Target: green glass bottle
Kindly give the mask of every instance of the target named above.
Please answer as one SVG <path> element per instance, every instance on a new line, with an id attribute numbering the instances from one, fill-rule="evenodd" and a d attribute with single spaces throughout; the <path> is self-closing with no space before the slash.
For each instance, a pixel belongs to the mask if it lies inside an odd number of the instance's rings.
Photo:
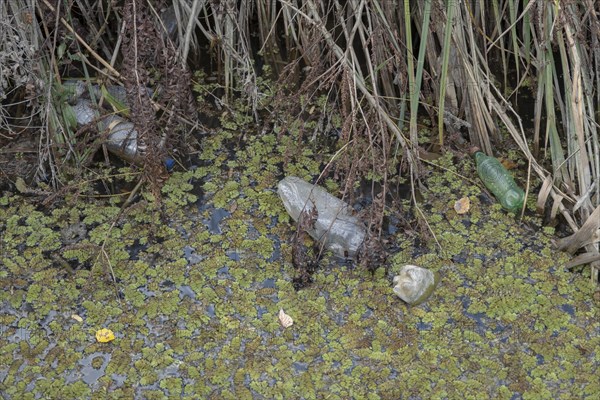
<path id="1" fill-rule="evenodd" d="M 478 150 L 474 152 L 474 157 L 476 162 L 478 175 L 485 185 L 487 189 L 491 191 L 504 208 L 512 212 L 518 212 L 522 209 L 525 197 L 523 190 L 516 184 L 512 176 L 500 162 L 495 158 L 489 156 Z"/>

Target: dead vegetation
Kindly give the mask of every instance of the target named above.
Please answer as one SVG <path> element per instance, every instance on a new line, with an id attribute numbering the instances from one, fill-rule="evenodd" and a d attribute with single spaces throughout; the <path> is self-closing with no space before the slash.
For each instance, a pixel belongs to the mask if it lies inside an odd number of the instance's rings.
<path id="1" fill-rule="evenodd" d="M 68 78 L 125 86 L 135 128 L 145 149 L 142 177 L 156 195 L 164 176 L 163 156 L 175 146 L 189 146 L 189 133 L 196 124 L 189 88 L 189 65 L 211 69 L 218 80 L 219 90 L 211 94 L 218 109 L 235 99 L 245 99 L 256 122 L 264 122 L 264 104 L 258 82 L 265 67 L 278 82 L 277 101 L 269 102 L 268 114 L 300 119 L 318 119 L 317 129 L 306 133 L 308 139 L 339 128 L 336 155 L 325 171 L 343 183 L 341 194 L 351 197 L 355 183 L 366 177 L 383 185 L 383 199 L 391 181 L 410 181 L 416 216 L 424 216 L 416 200 L 422 160 L 442 151 L 465 153 L 468 146 L 476 145 L 489 154 L 515 148 L 527 164 L 526 194 L 536 199 L 538 211 L 563 220 L 575 234 L 561 242 L 561 247 L 593 265 L 591 277 L 597 281 L 600 196 L 600 151 L 597 110 L 600 103 L 600 4 L 591 0 L 562 2 L 495 0 L 487 2 L 429 0 L 394 2 L 286 0 L 271 2 L 176 0 L 172 1 L 126 0 L 122 2 L 75 0 L 71 2 L 16 0 L 0 4 L 1 44 L 0 168 L 4 179 L 12 181 L 19 175 L 32 185 L 63 188 L 98 151 L 84 143 L 98 143 L 93 133 L 81 131 L 64 115 L 57 89 Z M 515 108 L 524 93 L 533 94 L 533 121 L 523 121 Z M 380 236 L 384 202 L 375 202 L 369 223 L 375 236 Z M 321 95 L 340 112 L 341 121 L 332 121 L 325 107 L 309 112 Z M 423 129 L 438 132 L 433 140 L 419 132 L 419 117 L 429 116 Z M 160 88 L 157 98 L 150 98 L 145 87 Z"/>

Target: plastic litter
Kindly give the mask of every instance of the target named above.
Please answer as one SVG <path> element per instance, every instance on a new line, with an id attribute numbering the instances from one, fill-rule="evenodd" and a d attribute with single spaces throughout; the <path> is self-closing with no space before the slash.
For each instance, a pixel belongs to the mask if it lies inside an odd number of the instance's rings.
<path id="1" fill-rule="evenodd" d="M 110 114 L 100 117 L 96 107 L 95 107 L 90 99 L 84 97 L 85 89 L 83 82 L 77 81 L 66 86 L 71 93 L 70 102 L 74 103 L 71 107 L 73 109 L 78 127 L 88 124 L 97 119 L 98 129 L 101 131 L 109 130 L 109 133 L 105 143 L 107 149 L 112 153 L 125 160 L 134 164 L 141 165 L 144 161 L 145 146 L 138 143 L 138 133 L 132 122 L 118 115 Z M 126 105 L 125 89 L 119 86 L 107 86 L 106 90 L 116 100 Z M 166 158 L 164 162 L 165 166 L 169 171 L 174 165 L 175 161 L 170 158 Z M 97 85 L 93 85 L 91 89 L 95 96 L 99 97 L 101 93 L 100 89 Z"/>
<path id="2" fill-rule="evenodd" d="M 487 189 L 491 191 L 503 207 L 507 210 L 515 213 L 521 210 L 523 206 L 525 197 L 523 190 L 516 184 L 512 176 L 500 162 L 496 158 L 488 156 L 476 148 L 473 153 L 477 166 L 477 171 L 480 178 L 483 182 Z"/>
<path id="3" fill-rule="evenodd" d="M 439 281 L 439 274 L 428 269 L 413 265 L 406 265 L 401 268 L 400 274 L 393 278 L 394 287 L 393 292 L 404 301 L 411 305 L 417 305 L 423 303 L 433 292 Z"/>
<path id="4" fill-rule="evenodd" d="M 348 204 L 332 195 L 322 188 L 307 182 L 295 176 L 289 176 L 278 182 L 278 193 L 288 213 L 297 222 L 303 210 L 310 212 L 315 206 L 318 213 L 317 220 L 314 225 L 314 229 L 307 230 L 312 238 L 320 242 L 337 256 L 347 258 L 354 258 L 364 241 L 366 234 L 366 228 L 360 220 L 352 215 L 352 209 Z"/>

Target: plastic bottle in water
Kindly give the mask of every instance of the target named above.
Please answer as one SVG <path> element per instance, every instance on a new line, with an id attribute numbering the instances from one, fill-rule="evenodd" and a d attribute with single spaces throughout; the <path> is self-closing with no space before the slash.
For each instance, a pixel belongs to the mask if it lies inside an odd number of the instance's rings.
<path id="1" fill-rule="evenodd" d="M 102 131 L 108 130 L 108 135 L 105 144 L 109 151 L 123 159 L 134 164 L 143 165 L 145 148 L 138 143 L 138 133 L 132 122 L 117 115 L 111 114 L 98 118 L 98 113 L 90 100 L 82 98 L 76 99 L 76 104 L 72 106 L 78 126 L 82 126 L 92 122 L 97 119 L 98 129 Z M 167 170 L 171 170 L 176 161 L 170 158 L 165 158 L 164 163 Z"/>
<path id="2" fill-rule="evenodd" d="M 515 182 L 512 176 L 500 162 L 498 159 L 486 155 L 478 149 L 475 149 L 473 153 L 476 162 L 478 175 L 485 185 L 487 189 L 491 191 L 503 207 L 507 210 L 515 213 L 520 211 L 523 207 L 525 196 L 523 191 Z"/>
<path id="3" fill-rule="evenodd" d="M 363 223 L 357 218 L 353 216 L 351 207 L 343 201 L 328 193 L 325 189 L 307 182 L 295 176 L 288 176 L 278 183 L 278 192 L 288 213 L 297 222 L 303 210 L 309 212 L 315 208 L 318 214 L 313 229 L 307 230 L 313 239 L 323 243 L 324 247 L 330 250 L 339 257 L 350 258 L 355 257 L 366 236 L 366 229 Z"/>

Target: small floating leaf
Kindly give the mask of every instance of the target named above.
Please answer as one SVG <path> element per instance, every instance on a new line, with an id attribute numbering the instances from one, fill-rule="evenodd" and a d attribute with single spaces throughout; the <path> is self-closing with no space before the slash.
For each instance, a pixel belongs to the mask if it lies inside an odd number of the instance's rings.
<path id="1" fill-rule="evenodd" d="M 71 317 L 73 319 L 81 323 L 82 321 L 83 323 L 83 318 L 80 316 L 76 314 L 72 314 Z"/>
<path id="2" fill-rule="evenodd" d="M 106 343 L 111 341 L 115 339 L 114 333 L 111 330 L 104 328 L 99 330 L 96 333 L 96 340 L 101 343 Z"/>
<path id="3" fill-rule="evenodd" d="M 467 197 L 463 197 L 455 202 L 454 207 L 455 211 L 459 214 L 464 214 L 468 212 L 470 208 L 470 199 Z"/>
<path id="4" fill-rule="evenodd" d="M 287 328 L 293 325 L 293 320 L 290 316 L 285 313 L 283 309 L 280 309 L 278 317 L 282 327 Z"/>

